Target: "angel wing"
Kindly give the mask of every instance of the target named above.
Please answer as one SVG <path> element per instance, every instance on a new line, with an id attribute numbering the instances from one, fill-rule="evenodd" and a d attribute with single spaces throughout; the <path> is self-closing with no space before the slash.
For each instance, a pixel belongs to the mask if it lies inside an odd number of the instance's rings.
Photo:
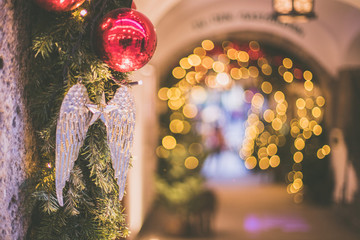
<path id="1" fill-rule="evenodd" d="M 119 189 L 119 200 L 122 200 L 124 193 L 127 171 L 129 166 L 130 154 L 130 150 L 132 146 L 135 123 L 135 105 L 133 96 L 130 89 L 124 85 L 118 88 L 113 99 L 109 103 L 104 111 L 105 123 L 107 130 L 107 140 L 110 150 L 113 166 Z"/>
<path id="2" fill-rule="evenodd" d="M 61 206 L 63 206 L 63 197 L 62 192 L 66 182 L 69 180 L 71 170 L 78 156 L 79 151 L 84 142 L 90 121 L 91 113 L 85 105 L 91 103 L 86 89 L 82 84 L 76 84 L 70 88 L 62 103 L 60 111 L 60 115 L 57 123 L 56 136 L 56 192 L 58 201 Z"/>

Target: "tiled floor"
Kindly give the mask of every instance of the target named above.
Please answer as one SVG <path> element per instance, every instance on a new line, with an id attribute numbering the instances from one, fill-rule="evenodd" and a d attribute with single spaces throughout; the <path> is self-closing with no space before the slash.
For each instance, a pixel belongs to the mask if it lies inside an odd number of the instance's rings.
<path id="1" fill-rule="evenodd" d="M 260 184 L 252 185 L 241 185 L 237 184 L 227 185 L 216 185 L 211 185 L 217 196 L 218 204 L 215 221 L 215 233 L 213 237 L 199 238 L 193 238 L 199 240 L 203 240 L 207 239 L 212 240 L 359 240 L 360 236 L 338 219 L 330 207 L 321 207 L 308 204 L 295 204 L 287 193 L 284 186 Z M 159 219 L 150 219 L 146 228 L 142 231 L 137 240 L 191 240 L 191 238 L 183 238 L 166 235 L 162 230 Z"/>

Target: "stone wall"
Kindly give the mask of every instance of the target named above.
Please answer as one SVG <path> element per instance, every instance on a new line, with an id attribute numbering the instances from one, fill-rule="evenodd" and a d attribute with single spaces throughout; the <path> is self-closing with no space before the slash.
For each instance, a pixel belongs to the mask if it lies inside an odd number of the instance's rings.
<path id="1" fill-rule="evenodd" d="M 24 97 L 24 87 L 27 77 L 26 73 L 27 51 L 29 44 L 29 33 L 27 25 L 28 21 L 28 0 L 0 0 L 0 239 L 5 240 L 11 240 L 24 239 L 27 226 L 27 218 L 24 213 L 23 205 L 24 201 L 24 195 L 20 189 L 29 171 L 29 167 L 31 152 L 28 147 L 31 143 L 29 135 Z"/>

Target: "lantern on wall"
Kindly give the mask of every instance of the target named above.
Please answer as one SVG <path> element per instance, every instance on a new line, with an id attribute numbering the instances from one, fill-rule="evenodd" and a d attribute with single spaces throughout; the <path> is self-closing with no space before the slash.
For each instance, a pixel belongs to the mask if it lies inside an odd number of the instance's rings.
<path id="1" fill-rule="evenodd" d="M 295 22 L 305 22 L 308 20 L 315 18 L 314 9 L 314 0 L 273 0 L 274 17 L 278 20 L 282 22 L 288 23 Z"/>

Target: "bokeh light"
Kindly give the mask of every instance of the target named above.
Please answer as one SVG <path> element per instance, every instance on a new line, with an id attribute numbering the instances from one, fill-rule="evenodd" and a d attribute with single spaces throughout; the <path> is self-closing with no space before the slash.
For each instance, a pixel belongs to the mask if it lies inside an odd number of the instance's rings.
<path id="1" fill-rule="evenodd" d="M 168 89 L 167 94 L 168 99 L 173 100 L 178 100 L 181 96 L 182 94 L 180 89 L 175 87 L 171 87 L 173 88 Z"/>
<path id="2" fill-rule="evenodd" d="M 205 102 L 207 98 L 207 92 L 204 87 L 200 86 L 195 86 L 191 88 L 191 97 L 192 101 L 196 104 L 201 104 Z"/>
<path id="3" fill-rule="evenodd" d="M 248 62 L 249 60 L 249 56 L 247 52 L 243 51 L 239 51 L 238 54 L 238 60 L 242 62 Z"/>
<path id="4" fill-rule="evenodd" d="M 197 156 L 202 154 L 204 150 L 203 147 L 204 146 L 200 143 L 192 143 L 189 147 L 189 153 L 192 155 Z"/>
<path id="5" fill-rule="evenodd" d="M 269 158 L 265 157 L 263 158 L 261 158 L 259 162 L 259 165 L 260 169 L 264 170 L 269 168 L 270 165 Z"/>
<path id="6" fill-rule="evenodd" d="M 251 156 L 252 157 L 248 157 L 245 162 L 245 167 L 250 170 L 255 168 L 257 164 L 257 159 L 255 157 Z"/>
<path id="7" fill-rule="evenodd" d="M 204 57 L 206 54 L 206 50 L 202 47 L 196 47 L 193 51 L 194 54 L 200 57 Z"/>
<path id="8" fill-rule="evenodd" d="M 218 73 L 216 77 L 216 81 L 219 85 L 223 86 L 226 86 L 230 84 L 230 78 L 228 74 L 226 73 L 220 73 L 219 74 Z"/>
<path id="9" fill-rule="evenodd" d="M 242 73 L 239 68 L 233 68 L 230 70 L 230 74 L 233 79 L 238 80 L 242 78 Z"/>
<path id="10" fill-rule="evenodd" d="M 271 157 L 269 162 L 271 167 L 274 168 L 278 167 L 280 164 L 280 157 L 277 155 L 275 155 Z"/>
<path id="11" fill-rule="evenodd" d="M 175 148 L 176 144 L 177 143 L 175 138 L 173 136 L 167 135 L 169 136 L 165 136 L 162 140 L 162 144 L 164 148 L 169 150 Z"/>
<path id="12" fill-rule="evenodd" d="M 181 133 L 184 129 L 184 125 L 183 121 L 176 119 L 175 119 L 171 121 L 169 127 L 170 131 L 174 133 Z"/>
<path id="13" fill-rule="evenodd" d="M 191 170 L 197 168 L 199 164 L 199 160 L 195 157 L 193 156 L 189 156 L 191 157 L 186 158 L 184 164 L 186 168 Z"/>
<path id="14" fill-rule="evenodd" d="M 330 146 L 328 145 L 324 145 L 323 148 L 325 156 L 326 155 L 330 154 L 331 150 Z"/>
<path id="15" fill-rule="evenodd" d="M 297 152 L 293 155 L 293 158 L 294 162 L 299 163 L 303 160 L 303 156 L 302 152 L 299 151 Z"/>
<path id="16" fill-rule="evenodd" d="M 180 133 L 184 135 L 189 133 L 191 129 L 191 125 L 188 121 L 184 121 L 183 124 L 184 124 L 184 128 L 182 132 Z"/>
<path id="17" fill-rule="evenodd" d="M 295 138 L 294 145 L 296 149 L 300 150 L 304 149 L 305 145 L 305 141 L 301 138 L 297 138 L 296 140 Z"/>
<path id="18" fill-rule="evenodd" d="M 168 100 L 168 98 L 167 93 L 169 89 L 166 87 L 161 88 L 158 92 L 158 95 L 159 99 L 164 101 Z"/>
<path id="19" fill-rule="evenodd" d="M 321 135 L 322 131 L 322 127 L 319 125 L 315 125 L 313 129 L 313 133 L 317 136 Z"/>
<path id="20" fill-rule="evenodd" d="M 320 159 L 322 159 L 326 156 L 323 151 L 323 149 L 318 149 L 317 153 L 317 157 Z"/>
<path id="21" fill-rule="evenodd" d="M 256 93 L 253 97 L 251 102 L 253 106 L 259 109 L 263 106 L 264 102 L 264 96 L 262 94 L 258 93 Z"/>
<path id="22" fill-rule="evenodd" d="M 319 118 L 320 117 L 322 113 L 320 108 L 318 107 L 314 107 L 312 110 L 312 114 L 315 118 Z"/>
<path id="23" fill-rule="evenodd" d="M 306 129 L 309 125 L 309 121 L 306 117 L 302 117 L 299 121 L 299 124 L 302 129 Z"/>
<path id="24" fill-rule="evenodd" d="M 249 46 L 252 51 L 259 51 L 260 50 L 260 46 L 258 42 L 256 41 L 250 41 Z"/>
<path id="25" fill-rule="evenodd" d="M 179 62 L 180 66 L 184 69 L 190 69 L 192 67 L 188 60 L 188 58 L 182 58 Z"/>
<path id="26" fill-rule="evenodd" d="M 306 106 L 304 106 L 308 109 L 312 109 L 314 106 L 314 102 L 312 98 L 308 98 L 304 101 L 306 102 Z"/>
<path id="27" fill-rule="evenodd" d="M 290 69 L 292 68 L 293 64 L 292 60 L 289 58 L 284 58 L 283 60 L 283 64 L 285 68 Z"/>
<path id="28" fill-rule="evenodd" d="M 284 76 L 282 75 L 288 70 L 282 65 L 278 67 L 278 72 L 280 76 Z"/>
<path id="29" fill-rule="evenodd" d="M 320 107 L 324 106 L 325 105 L 325 101 L 324 97 L 320 96 L 319 95 L 316 99 L 316 104 Z"/>
<path id="30" fill-rule="evenodd" d="M 238 55 L 238 51 L 236 49 L 232 48 L 231 48 L 227 50 L 227 54 L 228 58 L 232 60 L 236 60 Z"/>
<path id="31" fill-rule="evenodd" d="M 192 118 L 196 117 L 197 113 L 198 113 L 198 109 L 197 109 L 196 105 L 192 104 L 186 104 L 183 108 L 183 112 L 184 116 L 188 118 Z"/>
<path id="32" fill-rule="evenodd" d="M 280 118 L 275 118 L 272 122 L 272 126 L 274 130 L 278 131 L 282 128 L 283 124 Z"/>
<path id="33" fill-rule="evenodd" d="M 206 58 L 205 56 L 202 60 L 202 66 L 206 68 L 207 69 L 211 69 L 213 65 L 214 61 L 211 57 L 206 56 Z"/>
<path id="34" fill-rule="evenodd" d="M 253 78 L 257 78 L 259 76 L 259 72 L 258 68 L 254 66 L 251 66 L 248 68 L 249 76 Z"/>
<path id="35" fill-rule="evenodd" d="M 233 127 L 242 129 L 244 136 L 237 136 L 237 144 L 230 141 L 227 135 L 234 135 L 232 129 L 227 131 L 221 130 L 225 141 L 224 145 L 229 145 L 236 150 L 244 161 L 244 165 L 248 169 L 266 170 L 280 166 L 281 148 L 288 142 L 291 146 L 289 150 L 292 155 L 291 172 L 287 174 L 288 185 L 287 191 L 294 195 L 294 201 L 300 203 L 303 198 L 303 181 L 302 164 L 304 160 L 304 155 L 312 154 L 321 159 L 325 158 L 331 152 L 330 145 L 316 146 L 314 151 L 312 137 L 321 135 L 323 130 L 320 124 L 324 113 L 325 98 L 323 97 L 312 72 L 303 68 L 299 63 L 287 57 L 276 56 L 275 58 L 267 58 L 257 41 L 251 41 L 247 45 L 235 44 L 230 41 L 215 44 L 210 40 L 203 40 L 201 45 L 193 49 L 191 54 L 180 59 L 178 65 L 172 69 L 172 75 L 179 82 L 161 88 L 158 92 L 158 99 L 166 101 L 171 112 L 168 128 L 163 131 L 162 145 L 156 148 L 156 155 L 160 158 L 165 158 L 169 163 L 174 158 L 178 165 L 190 170 L 198 168 L 203 159 L 207 155 L 206 142 L 188 142 L 186 134 L 200 132 L 206 136 L 213 134 L 215 125 L 225 129 L 227 117 L 235 118 L 244 117 L 243 123 Z M 200 141 L 192 137 L 190 141 Z M 213 93 L 218 94 L 215 98 Z"/>
<path id="36" fill-rule="evenodd" d="M 194 54 L 192 54 L 188 56 L 188 61 L 191 66 L 197 66 L 201 64 L 201 59 L 198 55 Z"/>
<path id="37" fill-rule="evenodd" d="M 296 104 L 297 108 L 302 109 L 304 109 L 306 105 L 306 103 L 304 99 L 302 98 L 300 98 L 296 100 Z"/>
<path id="38" fill-rule="evenodd" d="M 169 100 L 168 103 L 169 108 L 173 110 L 176 110 L 180 109 L 183 104 L 184 104 L 185 100 L 184 98 L 180 98 L 180 99 L 173 100 Z"/>
<path id="39" fill-rule="evenodd" d="M 293 74 L 290 72 L 287 71 L 283 74 L 283 78 L 286 82 L 291 83 L 293 80 Z"/>
<path id="40" fill-rule="evenodd" d="M 263 64 L 261 67 L 262 71 L 265 75 L 269 75 L 268 76 L 272 74 L 272 69 L 270 65 L 268 64 Z"/>
<path id="41" fill-rule="evenodd" d="M 274 98 L 277 103 L 280 103 L 284 101 L 285 100 L 285 96 L 283 92 L 279 91 L 278 91 L 274 94 Z"/>
<path id="42" fill-rule="evenodd" d="M 313 77 L 313 75 L 309 70 L 305 70 L 307 71 L 304 71 L 303 76 L 306 81 L 311 81 Z"/>
<path id="43" fill-rule="evenodd" d="M 272 91 L 272 84 L 270 82 L 266 81 L 264 81 L 261 86 L 262 91 L 267 94 L 270 94 Z"/>
<path id="44" fill-rule="evenodd" d="M 267 150 L 267 154 L 270 156 L 272 156 L 276 154 L 278 149 L 276 145 L 277 144 L 272 144 L 274 143 L 270 144 L 269 144 L 266 150 Z"/>
<path id="45" fill-rule="evenodd" d="M 214 43 L 210 40 L 204 40 L 201 45 L 202 45 L 202 46 L 205 50 L 210 51 L 214 48 Z"/>
<path id="46" fill-rule="evenodd" d="M 186 71 L 187 70 L 185 70 L 181 67 L 175 67 L 172 72 L 173 76 L 178 79 L 183 79 L 181 78 L 185 77 Z"/>
<path id="47" fill-rule="evenodd" d="M 225 67 L 224 63 L 223 63 L 219 61 L 216 61 L 214 62 L 212 67 L 215 72 L 220 73 L 224 72 L 225 71 Z"/>
<path id="48" fill-rule="evenodd" d="M 308 91 L 312 91 L 314 86 L 312 82 L 310 81 L 305 81 L 304 86 L 304 88 Z"/>
<path id="49" fill-rule="evenodd" d="M 170 155 L 170 151 L 166 149 L 162 146 L 158 146 L 156 149 L 156 155 L 160 158 L 168 158 Z"/>
<path id="50" fill-rule="evenodd" d="M 275 117 L 275 116 L 274 112 L 270 109 L 266 109 L 268 110 L 265 110 L 263 116 L 265 121 L 269 123 L 273 121 Z"/>

